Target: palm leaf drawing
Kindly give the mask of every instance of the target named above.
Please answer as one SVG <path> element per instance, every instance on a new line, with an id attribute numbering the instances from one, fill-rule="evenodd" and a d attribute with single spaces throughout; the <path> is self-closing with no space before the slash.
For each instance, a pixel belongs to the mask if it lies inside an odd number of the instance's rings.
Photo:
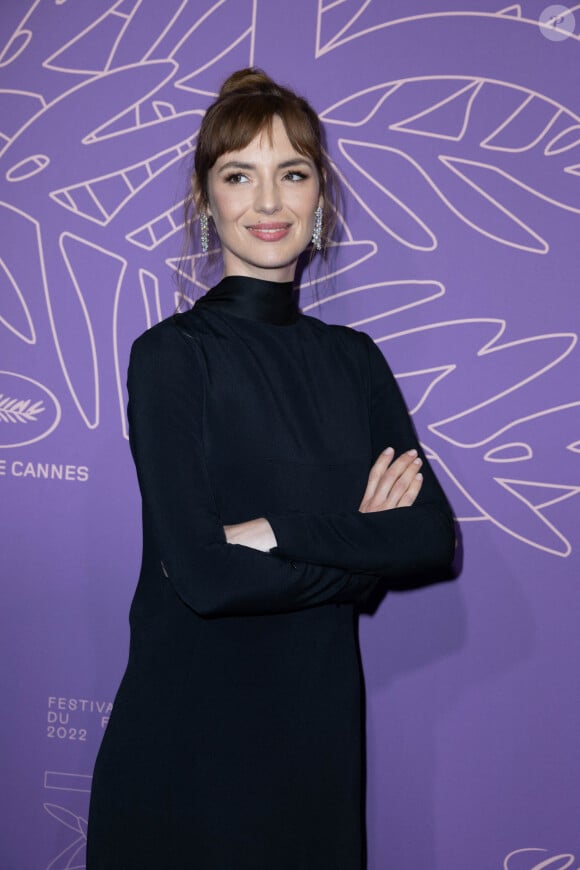
<path id="1" fill-rule="evenodd" d="M 0 422 L 11 423 L 21 423 L 36 422 L 39 414 L 43 412 L 45 408 L 41 400 L 33 403 L 31 399 L 13 399 L 0 393 Z"/>
<path id="2" fill-rule="evenodd" d="M 7 42 L 0 105 L 13 106 L 0 133 L 3 284 L 8 288 L 0 322 L 22 341 L 35 344 L 28 311 L 49 311 L 38 331 L 48 329 L 71 396 L 89 430 L 102 425 L 101 406 L 107 401 L 117 404 L 126 437 L 124 375 L 131 338 L 173 310 L 173 288 L 167 279 L 175 267 L 183 221 L 174 174 L 193 148 L 201 116 L 227 72 L 253 62 L 276 74 L 292 68 L 295 87 L 309 94 L 312 81 L 326 83 L 314 103 L 325 121 L 329 154 L 345 184 L 345 203 L 328 268 L 303 274 L 302 306 L 321 318 L 366 330 L 385 352 L 401 382 L 418 427 L 469 510 L 461 518 L 489 520 L 527 544 L 566 556 L 569 549 L 540 516 L 553 506 L 527 484 L 574 487 L 578 437 L 575 413 L 555 410 L 575 403 L 570 389 L 577 360 L 576 339 L 556 316 L 543 318 L 545 291 L 569 286 L 574 267 L 575 222 L 580 214 L 580 127 L 575 86 L 567 74 L 577 37 L 560 44 L 557 54 L 518 5 L 494 12 L 426 12 L 420 0 L 393 0 L 388 5 L 362 0 L 307 0 L 284 6 L 240 0 L 167 1 L 161 13 L 155 0 L 111 1 L 97 12 L 87 5 L 72 36 L 53 24 L 59 8 L 35 3 Z M 45 407 L 0 396 L 0 422 L 32 422 Z M 205 289 L 202 261 L 195 255 L 181 274 L 196 293 Z M 532 435 L 541 425 L 548 443 L 557 448 L 558 475 Z M 291 48 L 272 43 L 269 33 L 296 32 Z M 32 254 L 25 263 L 14 256 L 25 237 Z M 22 41 L 28 29 L 35 34 L 35 60 Z M 539 61 L 531 68 L 522 61 L 531 50 Z M 311 41 L 309 50 L 296 44 L 302 34 Z M 28 91 L 19 90 L 26 65 Z M 515 59 L 508 49 L 516 43 L 522 48 Z M 426 49 L 418 55 L 408 48 L 419 43 Z M 296 30 L 296 4 L 300 7 L 301 28 Z M 369 63 L 358 63 L 362 45 Z M 506 475 L 496 481 L 498 461 Z"/>
<path id="3" fill-rule="evenodd" d="M 44 809 L 57 821 L 79 835 L 63 849 L 47 866 L 47 870 L 81 870 L 85 867 L 84 852 L 86 845 L 86 820 L 82 817 L 62 806 L 50 803 L 44 803 Z"/>

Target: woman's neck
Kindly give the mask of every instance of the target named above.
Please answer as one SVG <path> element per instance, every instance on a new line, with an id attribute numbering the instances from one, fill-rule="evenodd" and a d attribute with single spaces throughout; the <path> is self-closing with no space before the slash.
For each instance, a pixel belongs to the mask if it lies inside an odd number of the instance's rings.
<path id="1" fill-rule="evenodd" d="M 298 293 L 294 288 L 291 280 L 286 282 L 264 280 L 255 277 L 227 275 L 196 302 L 195 306 L 207 307 L 240 317 L 280 325 L 295 323 L 300 314 L 298 303 Z"/>

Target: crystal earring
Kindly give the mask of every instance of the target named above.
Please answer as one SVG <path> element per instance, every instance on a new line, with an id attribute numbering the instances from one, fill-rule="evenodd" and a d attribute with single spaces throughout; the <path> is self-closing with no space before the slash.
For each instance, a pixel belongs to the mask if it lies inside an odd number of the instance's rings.
<path id="1" fill-rule="evenodd" d="M 319 252 L 322 248 L 322 228 L 323 210 L 321 206 L 318 206 L 315 210 L 315 217 L 313 231 L 311 240 L 314 247 Z"/>
<path id="2" fill-rule="evenodd" d="M 205 212 L 201 212 L 199 217 L 201 250 L 203 254 L 207 254 L 209 249 L 209 223 L 207 214 Z"/>

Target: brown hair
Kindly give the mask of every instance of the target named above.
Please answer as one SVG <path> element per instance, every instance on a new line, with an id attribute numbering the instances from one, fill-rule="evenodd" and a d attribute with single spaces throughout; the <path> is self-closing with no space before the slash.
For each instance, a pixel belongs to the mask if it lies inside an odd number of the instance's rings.
<path id="1" fill-rule="evenodd" d="M 327 241 L 335 222 L 337 185 L 323 148 L 323 135 L 319 118 L 308 102 L 289 89 L 276 83 L 260 69 L 254 67 L 236 71 L 222 85 L 217 100 L 208 108 L 199 130 L 189 193 L 185 200 L 187 230 L 191 238 L 194 216 L 199 207 L 208 206 L 208 173 L 218 159 L 225 153 L 246 148 L 260 132 L 265 131 L 271 138 L 273 119 L 278 116 L 282 121 L 291 144 L 296 151 L 312 160 L 318 173 L 324 209 L 323 246 Z"/>

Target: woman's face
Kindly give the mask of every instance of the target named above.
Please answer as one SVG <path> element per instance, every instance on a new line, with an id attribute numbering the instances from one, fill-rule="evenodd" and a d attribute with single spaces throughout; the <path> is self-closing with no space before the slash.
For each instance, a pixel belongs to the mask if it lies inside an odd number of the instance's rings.
<path id="1" fill-rule="evenodd" d="M 281 282 L 293 280 L 298 257 L 308 244 L 312 235 L 315 208 L 322 203 L 318 173 L 312 161 L 294 150 L 281 119 L 277 116 L 273 119 L 271 143 L 266 131 L 260 134 L 244 149 L 223 154 L 215 163 L 208 175 L 208 213 L 213 219 L 221 243 L 224 262 L 224 275 L 240 275 Z"/>

